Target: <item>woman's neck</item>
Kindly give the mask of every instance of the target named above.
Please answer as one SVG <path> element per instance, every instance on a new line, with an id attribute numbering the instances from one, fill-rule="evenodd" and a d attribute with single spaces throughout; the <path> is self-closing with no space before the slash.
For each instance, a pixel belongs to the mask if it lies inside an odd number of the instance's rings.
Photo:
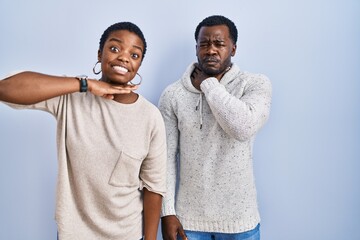
<path id="1" fill-rule="evenodd" d="M 127 104 L 131 104 L 136 102 L 139 96 L 137 93 L 132 92 L 128 94 L 120 94 L 114 95 L 114 96 L 113 100 L 120 103 Z"/>

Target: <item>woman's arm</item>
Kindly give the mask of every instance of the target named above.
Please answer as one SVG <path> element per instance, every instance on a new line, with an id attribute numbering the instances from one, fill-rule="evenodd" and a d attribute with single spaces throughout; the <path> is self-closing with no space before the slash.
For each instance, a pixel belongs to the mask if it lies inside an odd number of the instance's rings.
<path id="1" fill-rule="evenodd" d="M 22 72 L 0 81 L 0 101 L 3 101 L 11 103 L 27 105 L 36 103 L 55 97 L 80 91 L 80 81 L 75 77 L 66 77 L 54 76 L 33 72 Z M 88 79 L 88 90 L 95 95 L 111 99 L 113 98 L 113 94 L 124 94 L 136 89 L 131 86 L 117 86 L 95 80 Z"/>
<path id="2" fill-rule="evenodd" d="M 145 188 L 143 190 L 143 194 L 144 216 L 144 232 L 145 240 L 155 240 L 157 239 L 157 235 L 158 227 L 160 219 L 160 212 L 161 208 L 162 196 L 159 194 L 150 191 Z"/>

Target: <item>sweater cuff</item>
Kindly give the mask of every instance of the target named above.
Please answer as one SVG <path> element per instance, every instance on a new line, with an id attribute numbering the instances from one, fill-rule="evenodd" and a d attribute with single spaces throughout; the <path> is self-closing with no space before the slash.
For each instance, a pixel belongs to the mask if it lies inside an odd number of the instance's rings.
<path id="1" fill-rule="evenodd" d="M 219 81 L 215 77 L 212 77 L 205 79 L 200 85 L 201 90 L 206 94 L 210 92 L 213 89 L 220 85 Z"/>
<path id="2" fill-rule="evenodd" d="M 161 210 L 161 214 L 160 216 L 162 217 L 172 215 L 176 215 L 176 213 L 175 208 L 171 207 L 168 207 L 164 206 L 164 203 Z"/>

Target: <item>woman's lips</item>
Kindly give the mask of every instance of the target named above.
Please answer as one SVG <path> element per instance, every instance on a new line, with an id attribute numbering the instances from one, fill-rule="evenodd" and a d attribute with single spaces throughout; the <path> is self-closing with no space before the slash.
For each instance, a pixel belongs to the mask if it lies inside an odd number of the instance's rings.
<path id="1" fill-rule="evenodd" d="M 113 68 L 117 73 L 122 74 L 122 75 L 127 73 L 128 71 L 128 69 L 124 67 L 120 66 L 113 66 Z"/>

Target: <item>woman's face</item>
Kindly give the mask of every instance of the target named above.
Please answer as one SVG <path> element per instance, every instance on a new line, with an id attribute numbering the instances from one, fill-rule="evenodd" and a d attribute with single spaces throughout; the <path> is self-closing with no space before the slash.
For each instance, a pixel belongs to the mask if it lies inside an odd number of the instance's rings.
<path id="1" fill-rule="evenodd" d="M 98 59 L 101 63 L 102 75 L 102 80 L 108 82 L 115 84 L 126 84 L 134 78 L 141 64 L 143 54 L 144 46 L 142 41 L 136 34 L 126 30 L 118 30 L 111 33 L 107 39 L 102 50 L 103 51 L 99 50 L 98 55 Z"/>

